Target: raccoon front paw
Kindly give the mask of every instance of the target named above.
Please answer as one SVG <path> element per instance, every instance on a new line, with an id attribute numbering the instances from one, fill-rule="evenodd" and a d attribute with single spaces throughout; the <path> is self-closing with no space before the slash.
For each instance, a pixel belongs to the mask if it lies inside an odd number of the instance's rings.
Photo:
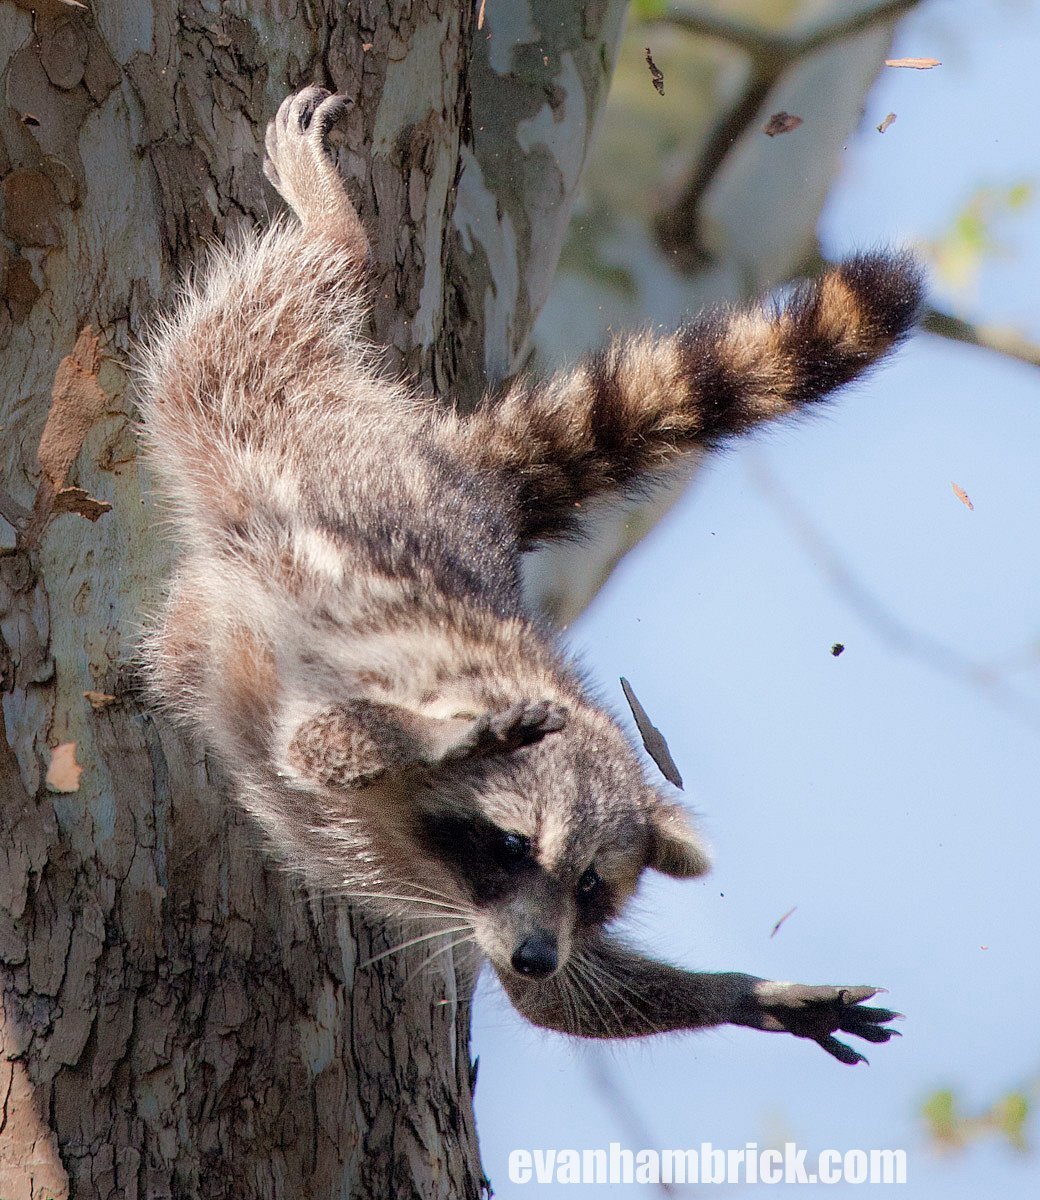
<path id="1" fill-rule="evenodd" d="M 485 714 L 475 720 L 465 735 L 456 742 L 445 757 L 446 761 L 457 761 L 468 758 L 503 754 L 536 743 L 546 736 L 563 728 L 567 715 L 565 707 L 543 700 L 539 701 L 522 701 L 503 711 Z"/>
<path id="2" fill-rule="evenodd" d="M 750 1009 L 739 1022 L 764 1030 L 783 1031 L 812 1040 L 841 1062 L 850 1065 L 868 1061 L 865 1056 L 833 1037 L 834 1032 L 842 1032 L 875 1043 L 883 1043 L 900 1034 L 886 1025 L 902 1015 L 886 1008 L 866 1006 L 863 1002 L 878 994 L 881 989 L 865 986 L 854 987 L 816 986 L 758 981 L 752 990 Z"/>

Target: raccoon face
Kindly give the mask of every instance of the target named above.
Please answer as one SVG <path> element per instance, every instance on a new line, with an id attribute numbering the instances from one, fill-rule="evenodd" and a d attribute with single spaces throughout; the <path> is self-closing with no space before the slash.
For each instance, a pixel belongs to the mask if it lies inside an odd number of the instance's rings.
<path id="1" fill-rule="evenodd" d="M 647 866 L 679 878 L 700 875 L 709 868 L 706 853 L 682 809 L 665 799 L 646 783 L 636 756 L 618 730 L 583 730 L 572 720 L 566 730 L 539 744 L 470 767 L 467 778 L 454 781 L 448 801 L 432 795 L 417 824 L 423 852 L 452 877 L 453 889 L 465 903 L 476 942 L 498 972 L 537 981 L 548 979 L 567 964 L 587 936 L 621 914 Z"/>

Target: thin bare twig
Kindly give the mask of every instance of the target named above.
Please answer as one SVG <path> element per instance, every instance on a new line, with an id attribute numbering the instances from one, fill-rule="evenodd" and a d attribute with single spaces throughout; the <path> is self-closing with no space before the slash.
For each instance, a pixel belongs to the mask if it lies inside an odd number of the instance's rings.
<path id="1" fill-rule="evenodd" d="M 655 18 L 655 22 L 671 25 L 696 35 L 709 37 L 738 46 L 759 63 L 784 69 L 805 55 L 895 19 L 916 7 L 920 0 L 883 0 L 873 8 L 860 10 L 850 15 L 822 23 L 814 29 L 803 33 L 776 33 L 711 13 L 698 13 L 681 10 L 672 11 Z"/>
<path id="2" fill-rule="evenodd" d="M 750 478 L 762 494 L 767 497 L 808 556 L 831 582 L 835 590 L 883 640 L 905 656 L 921 663 L 937 673 L 982 693 L 994 706 L 1015 717 L 1035 734 L 1040 736 L 1040 711 L 1015 690 L 1007 686 L 994 666 L 974 660 L 926 632 L 912 627 L 893 614 L 854 573 L 768 467 L 760 454 L 748 458 Z"/>
<path id="3" fill-rule="evenodd" d="M 922 320 L 922 326 L 925 330 L 938 336 L 986 349 L 1035 367 L 1040 367 L 1040 344 L 1031 341 L 1014 330 L 985 324 L 975 324 L 936 309 L 928 309 Z"/>
<path id="4" fill-rule="evenodd" d="M 751 67 L 749 78 L 736 102 L 716 123 L 695 163 L 675 190 L 674 198 L 655 220 L 656 231 L 663 248 L 674 255 L 678 265 L 693 269 L 707 257 L 699 241 L 699 205 L 735 142 L 756 122 L 767 98 L 786 71 L 806 55 L 893 20 L 914 8 L 921 0 L 885 0 L 874 7 L 823 24 L 805 33 L 773 33 L 714 14 L 672 10 L 654 21 L 682 29 L 695 35 L 712 38 L 739 47 L 748 55 Z"/>

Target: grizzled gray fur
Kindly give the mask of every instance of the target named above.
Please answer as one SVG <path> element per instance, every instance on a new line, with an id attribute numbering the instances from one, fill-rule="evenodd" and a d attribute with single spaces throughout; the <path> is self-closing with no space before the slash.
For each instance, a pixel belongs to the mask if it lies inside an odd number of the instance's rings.
<path id="1" fill-rule="evenodd" d="M 641 957 L 608 932 L 647 867 L 680 878 L 705 873 L 708 857 L 683 808 L 654 784 L 616 721 L 594 702 L 549 635 L 523 610 L 519 565 L 525 548 L 571 531 L 577 509 L 592 496 L 642 487 L 691 449 L 713 445 L 820 400 L 896 347 L 913 325 L 921 294 L 917 267 L 904 256 L 858 255 L 794 292 L 784 303 L 701 317 L 669 336 L 629 335 L 547 382 L 520 381 L 470 415 L 461 415 L 379 375 L 363 337 L 368 240 L 330 158 L 325 135 L 349 101 L 309 87 L 285 100 L 267 132 L 266 174 L 297 215 L 220 254 L 160 327 L 146 352 L 143 409 L 151 466 L 175 516 L 183 551 L 167 604 L 147 637 L 146 656 L 154 691 L 225 763 L 240 801 L 265 831 L 272 850 L 314 884 L 447 942 L 460 935 L 488 959 L 517 1009 L 535 1024 L 581 1036 L 614 1038 L 732 1023 L 809 1037 L 845 1064 L 862 1060 L 835 1032 L 886 1042 L 894 1012 L 863 1005 L 877 989 L 772 983 L 738 973 L 694 974 Z"/>

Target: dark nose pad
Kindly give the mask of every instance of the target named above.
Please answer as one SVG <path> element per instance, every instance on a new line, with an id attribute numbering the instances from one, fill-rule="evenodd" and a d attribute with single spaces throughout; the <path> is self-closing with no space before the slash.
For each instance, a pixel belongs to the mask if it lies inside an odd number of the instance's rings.
<path id="1" fill-rule="evenodd" d="M 539 979 L 546 978 L 556 970 L 558 964 L 557 943 L 554 935 L 546 931 L 540 931 L 523 941 L 512 955 L 511 963 L 514 970 L 523 975 Z"/>

